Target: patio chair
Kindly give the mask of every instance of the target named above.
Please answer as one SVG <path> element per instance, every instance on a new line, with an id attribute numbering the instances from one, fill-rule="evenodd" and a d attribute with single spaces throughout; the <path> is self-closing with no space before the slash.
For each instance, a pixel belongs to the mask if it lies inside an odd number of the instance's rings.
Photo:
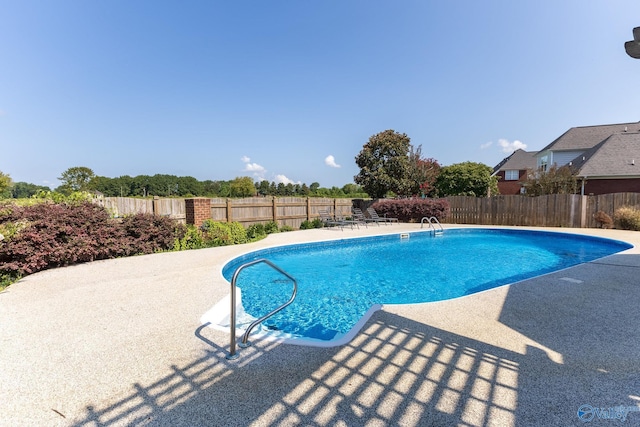
<path id="1" fill-rule="evenodd" d="M 356 225 L 357 227 L 357 221 L 351 221 L 340 218 L 334 218 L 328 210 L 319 210 L 319 214 L 322 221 L 324 225 L 328 227 L 333 226 L 340 226 L 342 230 L 344 226 L 350 226 L 353 230 L 353 226 Z"/>
<path id="2" fill-rule="evenodd" d="M 352 209 L 353 219 L 363 224 L 368 228 L 367 223 L 371 222 L 376 223 L 379 227 L 379 221 L 377 221 L 371 218 L 369 218 L 365 216 L 360 208 L 354 208 Z"/>
<path id="3" fill-rule="evenodd" d="M 385 217 L 380 217 L 376 211 L 372 207 L 368 207 L 370 208 L 367 208 L 367 212 L 370 217 L 371 218 L 379 222 L 387 223 L 398 222 L 398 218 L 394 218 L 383 216 Z"/>

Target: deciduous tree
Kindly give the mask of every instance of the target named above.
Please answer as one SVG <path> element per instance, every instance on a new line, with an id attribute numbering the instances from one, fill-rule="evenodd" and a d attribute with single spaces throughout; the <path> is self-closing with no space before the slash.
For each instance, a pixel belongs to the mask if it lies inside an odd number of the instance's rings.
<path id="1" fill-rule="evenodd" d="M 230 189 L 231 197 L 250 197 L 255 195 L 256 191 L 253 179 L 250 177 L 236 177 L 230 184 Z"/>
<path id="2" fill-rule="evenodd" d="M 497 182 L 497 178 L 492 175 L 493 169 L 485 164 L 473 162 L 465 162 L 446 166 L 441 168 L 440 173 L 435 184 L 435 189 L 438 196 L 441 197 L 462 195 L 463 196 L 469 196 L 484 197 L 498 194 Z"/>
<path id="3" fill-rule="evenodd" d="M 400 194 L 404 194 L 408 191 L 406 178 L 410 176 L 410 161 L 409 154 L 411 145 L 409 136 L 390 130 L 386 130 L 370 137 L 368 141 L 355 159 L 356 163 L 360 168 L 359 174 L 354 177 L 355 183 L 359 184 L 373 198 L 382 198 L 390 191 Z"/>
<path id="4" fill-rule="evenodd" d="M 11 188 L 12 184 L 12 181 L 9 175 L 2 172 L 0 172 L 0 197 Z"/>
<path id="5" fill-rule="evenodd" d="M 90 189 L 90 182 L 95 176 L 94 172 L 89 167 L 72 167 L 63 172 L 62 174 L 58 179 L 63 183 L 56 190 L 64 194 L 69 194 L 76 191 L 86 191 Z"/>

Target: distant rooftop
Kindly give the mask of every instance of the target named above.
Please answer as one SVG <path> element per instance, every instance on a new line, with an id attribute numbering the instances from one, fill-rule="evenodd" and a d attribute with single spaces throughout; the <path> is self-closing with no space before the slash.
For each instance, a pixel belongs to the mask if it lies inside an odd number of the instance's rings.
<path id="1" fill-rule="evenodd" d="M 572 165 L 579 169 L 579 176 L 586 177 L 595 177 L 599 176 L 614 177 L 636 176 L 640 175 L 640 132 L 630 132 L 626 132 L 613 134 L 583 154 L 572 161 Z"/>
<path id="2" fill-rule="evenodd" d="M 636 132 L 640 131 L 640 121 L 638 122 L 594 126 L 576 127 L 570 129 L 558 138 L 542 149 L 540 153 L 550 149 L 554 151 L 575 150 L 587 150 L 592 148 L 610 136 L 616 133 L 631 132 Z"/>
<path id="3" fill-rule="evenodd" d="M 509 156 L 502 160 L 499 164 L 494 167 L 493 172 L 494 174 L 501 170 L 520 170 L 535 169 L 536 165 L 536 160 L 535 155 L 538 153 L 535 151 L 525 151 L 521 149 L 518 149 Z"/>

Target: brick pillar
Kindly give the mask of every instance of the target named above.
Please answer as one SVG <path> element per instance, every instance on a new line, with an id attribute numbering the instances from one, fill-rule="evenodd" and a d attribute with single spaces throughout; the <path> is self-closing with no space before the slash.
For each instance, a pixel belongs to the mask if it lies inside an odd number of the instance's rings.
<path id="1" fill-rule="evenodd" d="M 204 221 L 211 218 L 211 199 L 209 198 L 200 197 L 198 198 L 185 199 L 186 221 L 187 224 L 191 224 L 197 226 L 195 227 L 200 227 Z"/>

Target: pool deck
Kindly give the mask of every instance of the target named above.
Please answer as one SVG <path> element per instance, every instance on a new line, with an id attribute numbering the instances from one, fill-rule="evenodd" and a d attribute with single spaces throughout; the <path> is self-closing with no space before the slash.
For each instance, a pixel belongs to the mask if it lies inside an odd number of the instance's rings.
<path id="1" fill-rule="evenodd" d="M 547 229 L 614 238 L 636 245 L 631 249 L 602 259 L 529 280 L 449 301 L 400 306 L 387 306 L 373 315 L 352 342 L 338 347 L 320 348 L 260 341 L 240 351 L 237 360 L 228 361 L 229 335 L 200 323 L 201 316 L 230 292 L 220 270 L 225 261 L 248 251 L 281 244 L 420 230 L 418 223 L 353 229 L 326 229 L 279 233 L 254 244 L 108 260 L 47 271 L 29 276 L 0 293 L 0 426 L 364 426 L 560 426 L 585 425 L 578 417 L 578 408 L 598 426 L 626 419 L 628 426 L 640 424 L 640 233 L 616 230 L 582 229 Z"/>

